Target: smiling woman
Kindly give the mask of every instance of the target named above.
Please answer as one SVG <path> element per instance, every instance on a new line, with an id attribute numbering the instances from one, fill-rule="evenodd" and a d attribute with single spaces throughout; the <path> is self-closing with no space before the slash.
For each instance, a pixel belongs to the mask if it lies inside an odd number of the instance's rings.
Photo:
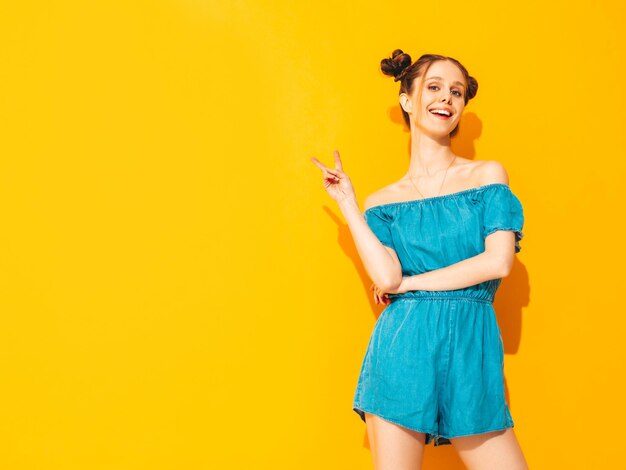
<path id="1" fill-rule="evenodd" d="M 451 91 L 454 95 L 462 99 L 465 106 L 468 101 L 476 96 L 478 89 L 478 81 L 470 75 L 464 66 L 455 59 L 437 54 L 423 54 L 416 62 L 411 65 L 411 57 L 398 48 L 392 54 L 391 58 L 386 58 L 381 61 L 381 69 L 384 74 L 394 77 L 394 81 L 401 81 L 399 95 L 408 94 L 411 89 L 416 78 L 425 75 L 430 65 L 438 61 L 448 61 L 456 65 L 463 76 L 464 82 L 460 80 L 454 80 L 451 84 L 455 87 Z M 436 74 L 427 78 L 425 82 L 428 90 L 435 92 L 439 91 L 442 84 L 443 77 Z M 410 115 L 401 104 L 402 113 L 407 126 L 410 126 Z M 447 110 L 451 118 L 454 110 L 441 104 L 432 108 Z M 454 137 L 458 131 L 458 123 L 450 133 L 450 137 Z M 423 89 L 419 88 L 417 98 L 421 99 Z M 435 116 L 445 121 L 450 118 Z"/>
<path id="2" fill-rule="evenodd" d="M 407 175 L 367 197 L 361 214 L 350 179 L 344 170 L 336 150 L 334 170 L 313 159 L 324 173 L 324 188 L 340 206 L 366 270 L 372 280 L 375 300 L 387 305 L 374 326 L 361 366 L 352 408 L 366 424 L 375 469 L 420 468 L 426 443 L 436 446 L 452 444 L 468 468 L 479 468 L 489 461 L 511 470 L 528 469 L 513 428 L 514 424 L 504 393 L 504 347 L 492 302 L 502 279 L 509 273 L 523 236 L 524 215 L 521 202 L 508 186 L 508 173 L 497 160 L 474 161 L 453 153 L 450 147 L 451 137 L 458 132 L 460 119 L 468 101 L 476 96 L 478 83 L 455 58 L 425 53 L 413 65 L 409 55 L 395 49 L 391 57 L 381 60 L 381 71 L 401 82 L 399 102 L 411 135 L 411 154 Z"/>

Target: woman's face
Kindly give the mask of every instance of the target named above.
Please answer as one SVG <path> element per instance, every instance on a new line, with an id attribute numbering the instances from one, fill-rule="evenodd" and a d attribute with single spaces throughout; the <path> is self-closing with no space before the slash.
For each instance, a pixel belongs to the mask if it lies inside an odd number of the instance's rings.
<path id="1" fill-rule="evenodd" d="M 425 76 L 419 77 L 415 80 L 411 96 L 400 94 L 400 101 L 403 108 L 409 113 L 411 122 L 423 132 L 439 137 L 448 135 L 457 125 L 465 106 L 466 81 L 459 68 L 451 62 L 442 60 L 432 63 Z M 447 111 L 452 114 L 448 117 L 443 111 Z M 435 109 L 439 109 L 441 114 L 437 114 Z M 419 95 L 421 88 L 421 102 Z"/>

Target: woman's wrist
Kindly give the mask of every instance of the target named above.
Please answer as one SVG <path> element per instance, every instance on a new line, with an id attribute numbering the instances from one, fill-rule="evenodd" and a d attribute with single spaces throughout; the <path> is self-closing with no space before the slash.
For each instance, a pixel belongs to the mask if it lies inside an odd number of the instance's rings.
<path id="1" fill-rule="evenodd" d="M 356 199 L 352 198 L 353 197 L 349 197 L 337 202 L 339 207 L 341 211 L 345 213 L 346 210 L 352 210 L 356 209 L 360 214 L 360 209 Z"/>

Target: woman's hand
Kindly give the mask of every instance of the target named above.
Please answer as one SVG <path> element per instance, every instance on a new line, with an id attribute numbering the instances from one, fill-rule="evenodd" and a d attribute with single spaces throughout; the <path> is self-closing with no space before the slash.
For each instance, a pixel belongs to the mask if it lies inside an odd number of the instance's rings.
<path id="1" fill-rule="evenodd" d="M 388 291 L 384 291 L 378 286 L 374 283 L 369 289 L 374 291 L 374 298 L 376 303 L 382 303 L 386 305 L 390 304 L 391 300 L 388 298 L 388 294 L 403 293 L 407 292 L 407 288 L 405 280 L 408 278 L 403 277 L 400 285 L 396 288 Z"/>
<path id="2" fill-rule="evenodd" d="M 334 150 L 335 169 L 329 168 L 327 167 L 314 157 L 310 159 L 322 170 L 324 187 L 328 194 L 338 203 L 348 199 L 356 200 L 356 196 L 350 179 L 343 169 L 338 150 Z"/>
<path id="3" fill-rule="evenodd" d="M 376 284 L 372 284 L 369 290 L 373 290 L 374 294 L 374 299 L 376 304 L 382 303 L 386 305 L 390 304 L 391 302 L 389 298 L 387 297 L 387 293 L 383 292 Z"/>

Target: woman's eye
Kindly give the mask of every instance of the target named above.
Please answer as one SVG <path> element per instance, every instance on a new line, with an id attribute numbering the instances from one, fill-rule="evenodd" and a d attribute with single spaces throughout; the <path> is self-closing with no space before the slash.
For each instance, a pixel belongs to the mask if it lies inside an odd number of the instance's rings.
<path id="1" fill-rule="evenodd" d="M 457 90 L 455 90 L 452 92 L 456 94 L 456 96 L 461 97 L 462 95 L 462 93 Z M 436 85 L 432 85 L 428 86 L 428 88 L 429 90 L 433 88 L 438 88 L 438 86 Z"/>

